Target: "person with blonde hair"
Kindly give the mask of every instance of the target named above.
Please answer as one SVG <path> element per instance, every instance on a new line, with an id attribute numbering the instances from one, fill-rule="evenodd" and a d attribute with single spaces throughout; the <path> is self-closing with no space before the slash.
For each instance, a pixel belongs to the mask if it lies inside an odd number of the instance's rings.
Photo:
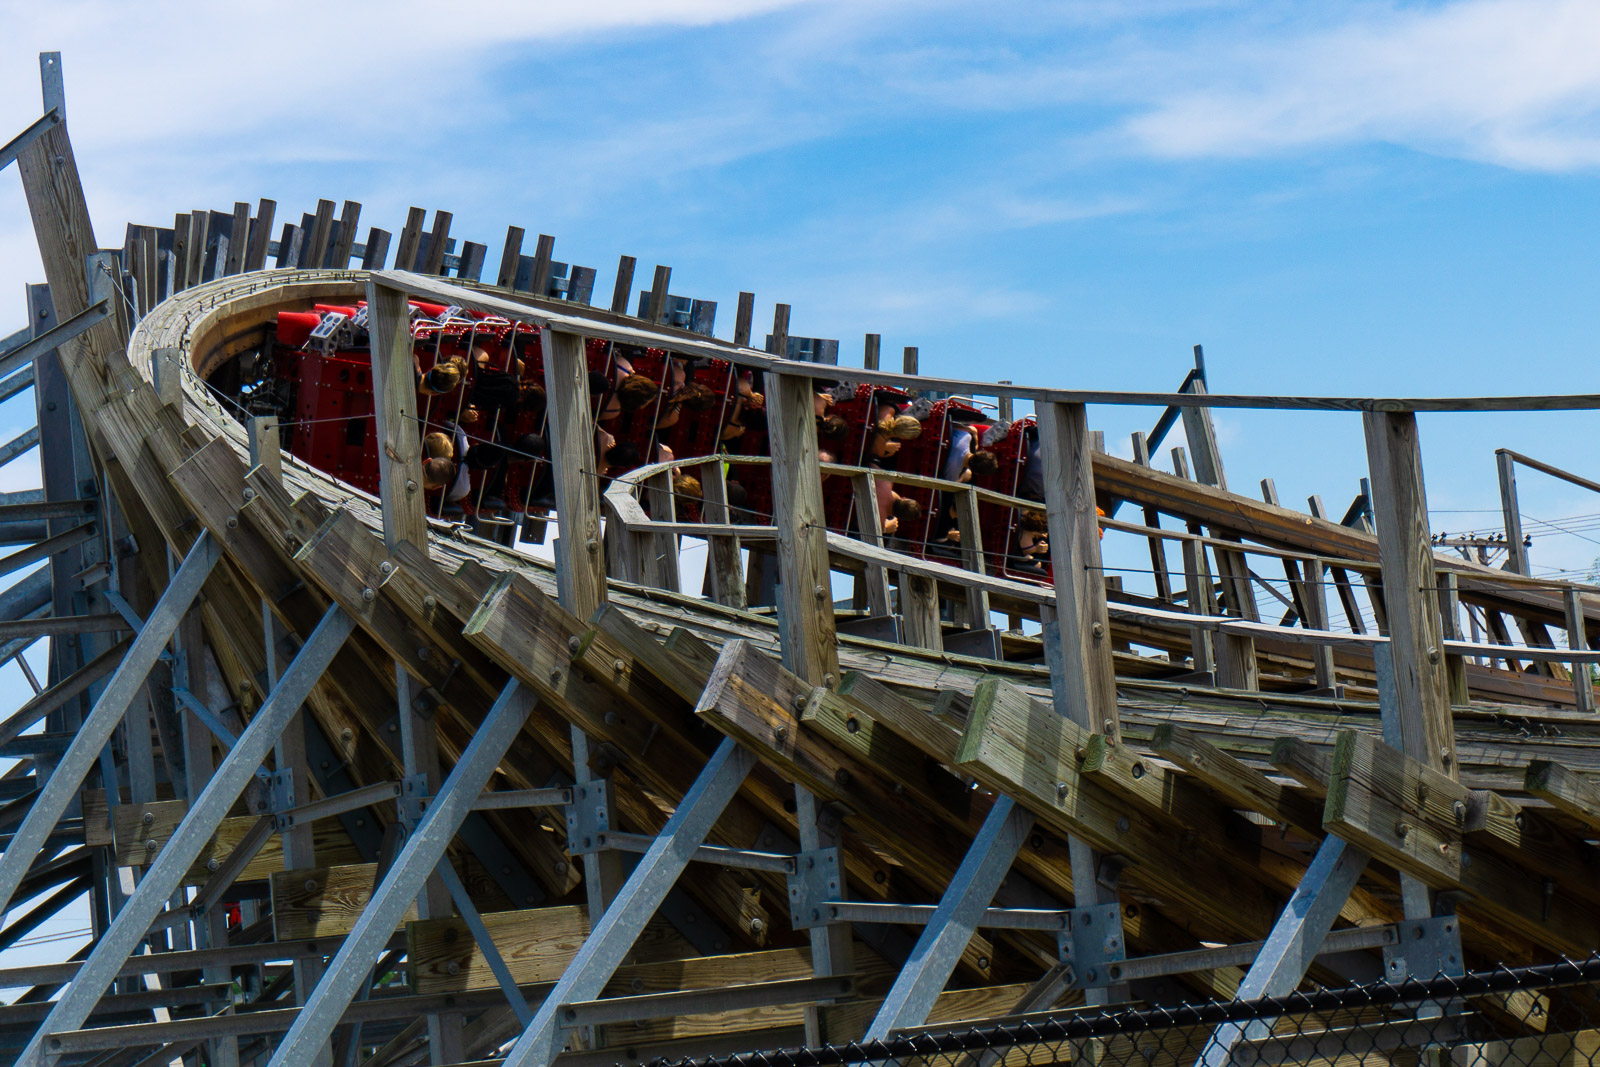
<path id="1" fill-rule="evenodd" d="M 428 371 L 421 375 L 417 391 L 421 396 L 442 396 L 452 394 L 461 384 L 465 375 L 466 361 L 457 355 L 436 364 Z"/>
<path id="2" fill-rule="evenodd" d="M 441 432 L 431 432 L 426 434 L 423 440 L 424 455 L 426 459 L 454 459 L 455 451 L 449 435 Z"/>

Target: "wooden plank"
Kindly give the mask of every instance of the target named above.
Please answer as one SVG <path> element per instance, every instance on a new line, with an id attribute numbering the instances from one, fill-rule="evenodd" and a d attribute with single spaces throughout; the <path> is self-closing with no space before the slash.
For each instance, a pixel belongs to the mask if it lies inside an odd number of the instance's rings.
<path id="1" fill-rule="evenodd" d="M 1269 759 L 1274 768 L 1296 781 L 1313 796 L 1321 798 L 1326 796 L 1333 771 L 1330 755 L 1302 740 L 1292 737 L 1283 737 L 1274 740 Z"/>
<path id="2" fill-rule="evenodd" d="M 738 346 L 748 346 L 750 341 L 753 318 L 755 296 L 754 292 L 740 291 L 738 299 L 733 343 Z"/>
<path id="3" fill-rule="evenodd" d="M 481 243 L 468 241 L 463 243 L 456 274 L 458 278 L 475 282 L 480 279 L 488 247 Z"/>
<path id="4" fill-rule="evenodd" d="M 175 294 L 189 287 L 193 282 L 189 277 L 190 216 L 184 212 L 175 215 L 173 227 L 172 261 L 170 279 L 170 291 Z"/>
<path id="5" fill-rule="evenodd" d="M 1363 414 L 1375 513 L 1395 689 L 1394 727 L 1400 751 L 1427 766 L 1457 777 L 1454 731 L 1444 659 L 1442 626 L 1436 595 L 1437 580 L 1431 543 L 1416 416 L 1406 412 Z"/>
<path id="6" fill-rule="evenodd" d="M 497 274 L 496 285 L 501 288 L 512 288 L 515 280 L 525 233 L 523 227 L 509 226 Z"/>
<path id="7" fill-rule="evenodd" d="M 403 540 L 426 551 L 429 539 L 422 488 L 421 439 L 418 423 L 409 305 L 405 294 L 370 280 L 366 290 L 371 334 L 374 417 L 378 444 L 381 503 L 384 541 L 391 548 Z"/>
<path id="8" fill-rule="evenodd" d="M 706 536 L 708 547 L 705 588 L 706 595 L 717 604 L 737 609 L 746 608 L 746 593 L 740 540 L 737 534 Z M 727 497 L 726 468 L 721 458 L 699 464 L 699 478 L 702 488 L 702 517 L 707 524 L 731 523 Z"/>
<path id="9" fill-rule="evenodd" d="M 537 240 L 530 282 L 530 290 L 536 297 L 546 297 L 549 293 L 549 284 L 553 252 L 554 236 L 541 234 Z"/>
<path id="10" fill-rule="evenodd" d="M 1060 404 L 1041 407 L 1036 413 L 1044 471 L 1052 567 L 1056 597 L 1056 631 L 1050 639 L 1058 644 L 1059 656 L 1045 658 L 1052 663 L 1052 682 L 1062 714 L 1089 732 L 1106 734 L 1114 743 L 1121 739 L 1100 540 L 1085 406 Z"/>
<path id="11" fill-rule="evenodd" d="M 881 516 L 873 477 L 870 473 L 851 474 L 853 498 L 859 539 L 869 546 L 880 549 L 884 547 Z M 893 614 L 887 568 L 879 562 L 866 561 L 863 568 L 863 579 L 865 584 L 868 610 L 872 616 L 883 617 Z"/>
<path id="12" fill-rule="evenodd" d="M 965 489 L 952 492 L 963 567 L 976 574 L 986 573 L 981 525 L 979 521 L 977 496 L 971 489 Z M 967 587 L 966 602 L 969 629 L 983 629 L 990 626 L 990 607 L 988 593 L 980 587 Z"/>
<path id="13" fill-rule="evenodd" d="M 241 272 L 244 267 L 249 244 L 250 208 L 248 202 L 235 202 L 228 251 L 224 272 L 230 276 Z"/>
<path id="14" fill-rule="evenodd" d="M 904 644 L 937 652 L 943 649 L 939 598 L 936 584 L 931 578 L 915 572 L 902 570 L 899 574 L 898 582 L 899 606 L 904 628 Z"/>
<path id="15" fill-rule="evenodd" d="M 344 865 L 286 869 L 273 872 L 270 877 L 274 936 L 278 941 L 305 938 L 339 937 L 349 933 L 369 902 L 378 876 L 378 863 L 357 863 Z M 416 920 L 416 903 L 408 904 L 405 921 Z"/>
<path id="16" fill-rule="evenodd" d="M 329 265 L 335 269 L 342 270 L 348 269 L 363 206 L 358 202 L 346 200 L 343 204 L 337 227 L 337 235 L 332 242 Z"/>
<path id="17" fill-rule="evenodd" d="M 1163 723 L 1157 727 L 1150 744 L 1152 752 L 1179 765 L 1217 792 L 1226 802 L 1243 810 L 1253 811 L 1315 837 L 1320 835 L 1322 827 L 1322 810 L 1320 805 L 1300 791 L 1275 782 L 1181 725 Z"/>
<path id="18" fill-rule="evenodd" d="M 771 444 L 774 523 L 778 530 L 777 553 L 782 591 L 779 625 L 785 667 L 814 684 L 835 685 L 839 676 L 827 534 L 818 464 L 812 380 L 778 373 L 767 377 L 767 418 Z"/>
<path id="19" fill-rule="evenodd" d="M 557 981 L 591 930 L 586 909 L 580 905 L 483 913 L 483 922 L 517 984 L 532 984 Z M 417 921 L 413 918 L 405 927 L 412 991 L 420 995 L 497 987 L 497 982 L 477 942 L 461 918 L 443 918 Z"/>
<path id="20" fill-rule="evenodd" d="M 193 287 L 205 281 L 205 252 L 209 228 L 210 212 L 202 210 L 197 210 L 189 214 L 189 239 L 187 245 L 187 252 L 189 259 L 186 276 L 188 286 Z"/>
<path id="21" fill-rule="evenodd" d="M 443 274 L 443 266 L 453 214 L 436 208 L 433 230 L 429 233 L 425 255 L 418 268 L 422 273 L 432 276 Z"/>
<path id="22" fill-rule="evenodd" d="M 1600 789 L 1586 777 L 1555 762 L 1546 760 L 1534 760 L 1527 769 L 1524 781 L 1524 790 L 1531 795 L 1548 802 L 1559 811 L 1577 820 L 1592 830 L 1600 830 Z"/>
<path id="23" fill-rule="evenodd" d="M 365 243 L 362 261 L 362 269 L 371 270 L 382 270 L 385 265 L 392 235 L 387 231 L 372 226 Z"/>
<path id="24" fill-rule="evenodd" d="M 1468 793 L 1449 777 L 1364 734 L 1346 730 L 1336 743 L 1324 816 L 1327 829 L 1433 888 L 1465 890 L 1469 895 L 1458 908 L 1465 914 L 1481 914 L 1523 936 L 1570 953 L 1600 942 L 1600 912 L 1594 907 L 1595 875 L 1573 876 L 1579 861 L 1572 856 L 1566 879 L 1529 878 L 1529 864 L 1563 863 L 1562 858 L 1534 849 L 1517 850 L 1518 859 L 1507 858 L 1494 848 L 1464 846 L 1462 830 L 1468 816 Z M 1505 832 L 1507 820 L 1484 827 L 1490 834 Z"/>
<path id="25" fill-rule="evenodd" d="M 276 201 L 264 198 L 258 202 L 255 219 L 251 223 L 249 228 L 248 247 L 244 264 L 244 271 L 254 271 L 264 269 L 271 239 L 276 207 Z"/>
<path id="26" fill-rule="evenodd" d="M 305 265 L 313 269 L 321 269 L 326 265 L 330 246 L 333 214 L 335 204 L 332 200 L 319 199 L 307 241 L 305 253 Z"/>
<path id="27" fill-rule="evenodd" d="M 400 270 L 421 272 L 422 265 L 418 262 L 418 254 L 423 228 L 426 218 L 426 209 L 413 206 L 408 211 L 407 219 L 401 232 L 396 248 L 395 269 Z"/>
<path id="28" fill-rule="evenodd" d="M 606 598 L 605 561 L 600 551 L 600 506 L 598 480 L 587 474 L 596 449 L 594 422 L 583 339 L 576 334 L 549 331 L 544 334 L 545 376 L 556 501 L 561 530 L 555 546 L 557 559 L 557 584 L 562 605 L 579 618 L 587 618 Z"/>
<path id="29" fill-rule="evenodd" d="M 619 259 L 619 263 L 610 310 L 613 315 L 626 316 L 629 312 L 632 280 L 636 264 L 636 257 L 623 255 Z"/>

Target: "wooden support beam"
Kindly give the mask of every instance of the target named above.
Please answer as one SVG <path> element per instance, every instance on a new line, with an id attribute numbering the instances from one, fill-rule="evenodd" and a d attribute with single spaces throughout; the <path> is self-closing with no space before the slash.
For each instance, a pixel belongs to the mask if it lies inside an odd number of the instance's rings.
<path id="1" fill-rule="evenodd" d="M 931 577 L 909 571 L 900 571 L 897 583 L 900 613 L 904 626 L 905 644 L 934 651 L 943 651 L 942 632 L 937 585 Z"/>
<path id="2" fill-rule="evenodd" d="M 544 298 L 548 296 L 554 239 L 552 235 L 542 234 L 537 238 L 530 279 L 530 290 L 535 297 Z"/>
<path id="3" fill-rule="evenodd" d="M 258 203 L 256 214 L 249 227 L 248 247 L 243 269 L 247 271 L 263 270 L 271 239 L 276 207 L 276 201 L 263 198 Z"/>
<path id="4" fill-rule="evenodd" d="M 1588 643 L 1581 596 L 1577 589 L 1568 588 L 1563 591 L 1567 617 L 1566 633 L 1568 650 L 1583 651 L 1588 650 Z M 1574 702 L 1579 711 L 1593 713 L 1596 709 L 1592 667 L 1588 664 L 1574 663 L 1570 667 L 1574 690 Z M 1450 657 L 1458 661 L 1461 657 Z"/>
<path id="5" fill-rule="evenodd" d="M 716 603 L 738 609 L 746 608 L 746 593 L 740 541 L 737 534 L 707 536 L 705 594 Z M 727 500 L 726 470 L 722 459 L 716 459 L 700 464 L 699 477 L 702 488 L 702 519 L 709 524 L 728 524 L 732 522 Z"/>
<path id="6" fill-rule="evenodd" d="M 600 550 L 600 498 L 598 480 L 594 475 L 595 433 L 583 339 L 576 334 L 548 331 L 543 335 L 545 346 L 545 371 L 559 536 L 555 544 L 561 604 L 579 618 L 587 618 L 606 598 L 604 558 Z"/>
<path id="7" fill-rule="evenodd" d="M 414 206 L 409 209 L 406 221 L 402 230 L 396 248 L 395 269 L 420 272 L 421 265 L 418 261 L 418 253 L 426 217 L 426 209 Z"/>
<path id="8" fill-rule="evenodd" d="M 859 540 L 873 547 L 883 549 L 882 521 L 872 474 L 857 474 L 851 476 L 856 521 Z M 870 561 L 863 564 L 863 577 L 869 614 L 881 618 L 893 614 L 887 567 Z"/>
<path id="9" fill-rule="evenodd" d="M 443 264 L 449 237 L 449 232 L 453 216 L 451 212 L 436 209 L 432 231 L 428 235 L 428 241 L 424 256 L 419 257 L 418 271 L 429 276 L 437 276 L 443 272 Z"/>
<path id="10" fill-rule="evenodd" d="M 287 869 L 273 872 L 270 878 L 274 938 L 281 941 L 305 938 L 325 938 L 342 937 L 351 931 L 370 900 L 378 877 L 379 864 L 358 863 L 346 865 Z M 406 914 L 405 922 L 418 919 L 414 902 Z"/>
<path id="11" fill-rule="evenodd" d="M 1442 626 L 1437 597 L 1437 577 L 1432 552 L 1418 431 L 1414 412 L 1370 412 L 1363 415 L 1374 504 L 1395 687 L 1394 708 L 1384 707 L 1386 733 L 1400 751 L 1432 768 L 1457 777 L 1455 742 L 1443 652 Z"/>
<path id="12" fill-rule="evenodd" d="M 623 255 L 619 259 L 619 263 L 610 310 L 614 315 L 629 315 L 629 309 L 633 275 L 636 267 L 636 257 Z"/>
<path id="13" fill-rule="evenodd" d="M 781 590 L 779 621 L 785 667 L 813 684 L 832 686 L 839 676 L 826 525 L 817 452 L 812 380 L 787 374 L 767 375 L 767 413 L 772 455 L 772 487 Z"/>
<path id="14" fill-rule="evenodd" d="M 239 273 L 243 269 L 249 244 L 250 208 L 248 202 L 235 202 L 225 272 L 229 276 Z"/>
<path id="15" fill-rule="evenodd" d="M 337 235 L 331 244 L 329 265 L 335 269 L 346 270 L 349 266 L 362 208 L 362 204 L 347 199 L 343 204 L 337 228 Z"/>
<path id="16" fill-rule="evenodd" d="M 1057 644 L 1059 669 L 1051 669 L 1059 712 L 1090 733 L 1104 733 L 1115 742 L 1121 739 L 1100 540 L 1085 406 L 1078 404 L 1045 404 L 1036 410 L 1044 472 L 1052 567 L 1056 597 L 1056 632 L 1045 639 Z"/>
<path id="17" fill-rule="evenodd" d="M 496 285 L 501 288 L 512 288 L 517 274 L 525 232 L 524 228 L 509 225 L 497 274 Z"/>
<path id="18" fill-rule="evenodd" d="M 375 430 L 378 440 L 380 490 L 385 544 L 391 547 L 403 541 L 426 551 L 428 544 L 421 471 L 421 436 L 417 416 L 413 347 L 407 294 L 370 280 L 367 289 L 371 341 Z"/>
<path id="19" fill-rule="evenodd" d="M 1164 722 L 1157 727 L 1150 744 L 1152 752 L 1182 767 L 1215 791 L 1228 803 L 1244 810 L 1253 811 L 1315 837 L 1320 835 L 1322 827 L 1322 806 L 1298 790 L 1279 784 L 1220 749 L 1184 726 Z"/>
<path id="20" fill-rule="evenodd" d="M 1521 828 L 1512 812 L 1484 821 L 1474 846 L 1463 839 L 1473 797 L 1448 776 L 1367 735 L 1348 730 L 1340 735 L 1334 751 L 1323 822 L 1328 830 L 1432 888 L 1465 890 L 1470 896 L 1457 909 L 1466 914 L 1479 913 L 1527 938 L 1571 953 L 1600 942 L 1600 912 L 1593 905 L 1597 888 L 1594 871 L 1585 873 L 1576 851 L 1562 857 L 1558 848 L 1517 847 L 1524 833 L 1546 833 L 1532 812 L 1522 811 Z M 1552 865 L 1566 868 L 1566 878 L 1529 878 L 1529 865 L 1548 870 Z"/>
<path id="21" fill-rule="evenodd" d="M 1548 802 L 1559 811 L 1577 820 L 1591 830 L 1600 830 L 1600 786 L 1596 786 L 1589 778 L 1552 761 L 1535 759 L 1526 770 L 1523 788 L 1528 794 Z"/>
<path id="22" fill-rule="evenodd" d="M 335 206 L 332 200 L 319 199 L 305 248 L 305 256 L 304 265 L 312 269 L 322 269 L 326 263 L 330 246 L 333 214 Z"/>

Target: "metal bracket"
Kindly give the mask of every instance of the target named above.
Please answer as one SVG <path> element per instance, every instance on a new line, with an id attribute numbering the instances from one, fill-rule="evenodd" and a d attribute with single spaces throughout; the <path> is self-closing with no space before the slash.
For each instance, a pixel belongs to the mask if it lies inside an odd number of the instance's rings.
<path id="1" fill-rule="evenodd" d="M 297 806 L 293 768 L 285 768 L 272 773 L 267 777 L 268 795 L 271 812 L 275 815 L 286 812 Z"/>
<path id="2" fill-rule="evenodd" d="M 431 799 L 428 790 L 426 774 L 419 773 L 401 778 L 401 792 L 397 800 L 398 816 L 400 821 L 409 833 L 419 823 Z"/>
<path id="3" fill-rule="evenodd" d="M 613 825 L 613 794 L 610 780 L 604 777 L 572 785 L 572 803 L 566 807 L 566 818 L 568 851 L 573 855 L 593 854 L 603 849 L 603 838 Z"/>
<path id="4" fill-rule="evenodd" d="M 795 857 L 795 871 L 787 877 L 791 914 L 791 927 L 796 930 L 825 926 L 831 921 L 831 913 L 823 903 L 840 900 L 843 867 L 840 848 L 831 847 L 800 853 Z"/>
<path id="5" fill-rule="evenodd" d="M 1458 920 L 1453 914 L 1420 920 L 1406 920 L 1396 924 L 1398 942 L 1383 949 L 1386 981 L 1395 982 L 1410 978 L 1428 980 L 1441 975 L 1455 977 L 1465 973 Z"/>
<path id="6" fill-rule="evenodd" d="M 1073 909 L 1070 913 L 1070 927 L 1058 937 L 1061 959 L 1070 965 L 1072 972 L 1069 988 L 1097 988 L 1114 984 L 1110 974 L 1110 965 L 1122 962 L 1126 957 L 1120 903 L 1113 903 Z"/>

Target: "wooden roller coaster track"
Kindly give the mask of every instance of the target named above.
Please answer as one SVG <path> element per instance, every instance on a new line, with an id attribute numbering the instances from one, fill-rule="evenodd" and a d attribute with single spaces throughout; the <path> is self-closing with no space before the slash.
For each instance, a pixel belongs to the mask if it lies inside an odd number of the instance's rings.
<path id="1" fill-rule="evenodd" d="M 1600 727 L 1590 682 L 1600 589 L 1529 576 L 1517 527 L 1509 571 L 1435 550 L 1428 523 L 1417 412 L 1596 409 L 1599 396 L 1428 399 L 1211 396 L 1193 379 L 1177 392 L 1108 393 L 915 376 L 787 360 L 785 306 L 769 352 L 749 348 L 750 299 L 731 343 L 664 323 L 668 273 L 658 269 L 647 315 L 626 315 L 634 261 L 625 256 L 612 311 L 549 295 L 550 242 L 528 264 L 514 227 L 496 285 L 482 284 L 483 245 L 447 255 L 449 215 L 414 210 L 386 270 L 389 235 L 374 229 L 354 270 L 356 204 L 335 221 L 330 200 L 276 243 L 284 267 L 269 270 L 271 204 L 183 216 L 170 237 L 135 226 L 122 250 L 98 248 L 68 141 L 58 55 L 45 55 L 46 115 L 1 153 L 19 169 L 48 279 L 48 311 L 0 353 L 0 395 L 35 388 L 45 493 L 0 506 L 12 566 L 50 565 L 0 596 L 5 656 L 52 635 L 50 681 L 0 728 L 20 769 L 2 779 L 0 894 L 8 907 L 56 894 L 0 931 L 3 945 L 88 891 L 94 940 L 80 959 L 0 970 L 0 983 L 33 991 L 0 1010 L 0 1041 L 20 1063 L 410 1063 L 602 1064 L 836 1041 L 1036 1012 L 1285 992 L 1379 973 L 1541 962 L 1600 949 Z M 554 473 L 554 564 L 425 510 L 409 299 L 532 325 L 541 343 Z M 586 338 L 722 360 L 763 374 L 771 454 L 772 518 L 745 524 L 727 507 L 719 455 L 645 465 L 602 486 L 584 467 L 595 451 Z M 819 460 L 812 380 L 840 379 L 1034 404 L 1045 500 Z M 278 312 L 361 300 L 367 315 L 380 491 L 370 495 L 282 450 L 272 419 L 241 417 L 205 379 L 267 338 Z M 1345 411 L 1365 429 L 1370 493 L 1346 523 L 1229 491 L 1208 416 L 1212 407 Z M 945 494 L 962 525 L 962 552 L 931 560 L 876 531 L 827 528 L 823 474 L 851 481 L 865 510 L 879 477 Z M 1089 429 L 1089 404 L 1154 405 L 1185 427 L 1196 477 L 1109 456 Z M 989 504 L 1046 511 L 1052 564 L 1048 583 L 986 572 L 975 514 Z M 1104 577 L 1101 536 L 1148 542 L 1157 593 L 1136 595 Z M 675 464 L 703 472 L 703 522 L 676 521 L 669 478 Z M 709 597 L 680 588 L 681 539 L 707 542 Z M 757 604 L 746 569 L 774 573 L 778 596 Z M 835 604 L 834 576 L 858 583 L 860 605 Z M 1228 1062 L 1222 1030 L 1198 1057 Z M 1259 576 L 1282 568 L 1285 594 Z"/>

